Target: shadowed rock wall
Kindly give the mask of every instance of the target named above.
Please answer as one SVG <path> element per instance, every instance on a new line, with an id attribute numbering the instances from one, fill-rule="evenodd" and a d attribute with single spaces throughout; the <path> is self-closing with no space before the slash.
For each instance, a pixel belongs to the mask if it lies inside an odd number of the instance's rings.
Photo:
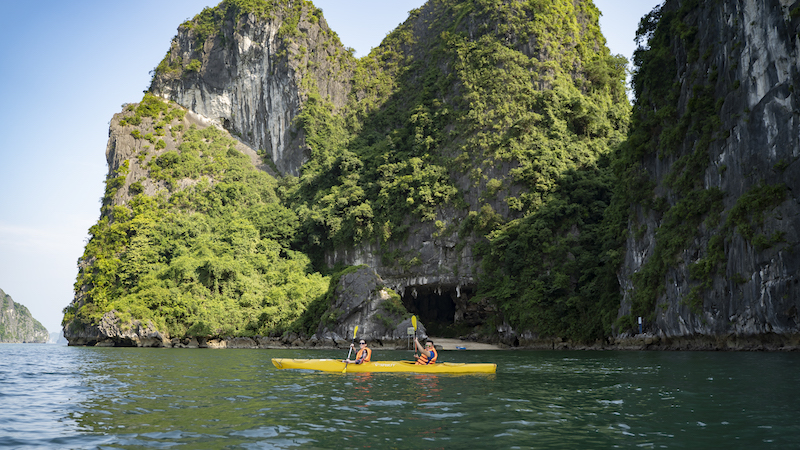
<path id="1" fill-rule="evenodd" d="M 712 126 L 717 117 L 720 121 L 709 134 L 687 126 L 676 152 L 670 153 L 651 147 L 640 166 L 655 183 L 654 193 L 673 207 L 681 200 L 675 181 L 689 172 L 689 159 L 698 156 L 697 149 L 707 144 L 707 154 L 701 154 L 703 168 L 695 181 L 707 190 L 717 189 L 722 192 L 720 223 L 703 222 L 689 246 L 682 250 L 666 272 L 651 321 L 646 320 L 645 329 L 662 339 L 697 336 L 705 345 L 720 338 L 757 335 L 790 337 L 800 329 L 800 235 L 800 203 L 800 100 L 794 89 L 800 82 L 797 30 L 800 26 L 797 2 L 774 0 L 741 0 L 718 2 L 692 2 L 667 0 L 661 16 L 677 15 L 686 34 L 672 34 L 669 51 L 677 69 L 671 78 L 679 92 L 674 103 L 677 124 L 697 107 L 698 102 L 705 101 L 714 108 L 708 116 L 695 119 L 700 126 Z M 655 253 L 667 214 L 637 204 L 629 232 L 625 262 L 619 277 L 626 294 L 619 315 L 629 314 L 635 289 L 634 277 Z M 724 254 L 708 278 L 691 273 L 693 265 L 711 259 L 715 236 L 724 242 Z M 761 193 L 766 186 L 785 193 L 785 197 L 767 206 Z M 644 87 L 639 107 L 649 107 L 648 92 L 656 86 Z"/>

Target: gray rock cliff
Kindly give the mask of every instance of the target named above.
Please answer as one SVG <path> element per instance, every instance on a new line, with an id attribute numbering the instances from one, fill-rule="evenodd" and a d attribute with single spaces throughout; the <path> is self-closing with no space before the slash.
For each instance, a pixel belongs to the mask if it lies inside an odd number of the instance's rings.
<path id="1" fill-rule="evenodd" d="M 632 204 L 624 260 L 617 275 L 624 294 L 618 315 L 628 323 L 615 329 L 619 346 L 635 348 L 782 348 L 800 343 L 800 235 L 800 163 L 800 103 L 794 91 L 800 76 L 800 2 L 785 0 L 706 2 L 667 0 L 658 16 L 669 38 L 656 50 L 668 55 L 653 68 L 667 79 L 659 86 L 642 81 L 637 108 L 659 114 L 661 122 L 646 131 L 655 137 L 635 165 L 652 189 L 652 198 Z M 312 95 L 336 110 L 344 108 L 352 89 L 355 62 L 315 8 L 305 1 L 297 9 L 277 7 L 267 15 L 225 13 L 215 19 L 218 32 L 206 33 L 201 15 L 181 26 L 152 82 L 151 92 L 189 111 L 167 127 L 214 126 L 225 129 L 239 141 L 238 149 L 264 170 L 296 175 L 311 151 L 296 121 Z M 458 224 L 485 206 L 505 219 L 515 217 L 502 195 L 487 198 L 487 180 L 508 177 L 514 161 L 482 166 L 484 178 L 477 182 L 454 170 L 448 175 L 463 194 L 463 205 L 438 208 L 435 221 L 409 223 L 404 237 L 387 243 L 377 240 L 337 248 L 323 256 L 328 265 L 368 266 L 343 275 L 310 345 L 339 347 L 350 342 L 355 324 L 366 338 L 397 343 L 405 338 L 411 312 L 444 323 L 478 326 L 497 313 L 491 304 L 473 302 L 480 262 L 472 250 L 480 237 L 458 235 Z M 110 181 L 116 177 L 119 185 L 105 205 L 125 205 L 135 192 L 170 195 L 164 183 L 148 177 L 147 163 L 161 153 L 177 148 L 178 140 L 168 132 L 160 138 L 164 147 L 152 151 L 143 136 L 155 132 L 158 125 L 147 118 L 134 127 L 124 121 L 133 114 L 128 108 L 112 120 L 107 151 Z M 295 347 L 308 344 L 297 336 L 282 336 L 281 341 L 236 339 L 221 343 L 169 340 L 148 323 L 124 323 L 111 311 L 94 328 L 64 331 L 71 344 L 84 345 Z M 421 59 L 441 4 L 431 1 L 409 17 L 410 44 L 399 51 Z M 496 333 L 522 345 L 566 349 L 571 343 L 543 339 L 525 330 L 513 331 L 503 323 Z M 511 44 L 528 59 L 545 58 L 533 40 Z M 691 233 L 676 245 L 673 231 L 688 224 Z M 637 315 L 646 317 L 642 335 L 631 326 Z M 75 305 L 81 307 L 81 290 L 77 290 Z M 391 306 L 399 298 L 405 312 Z M 193 180 L 177 180 L 181 188 Z M 262 155 L 267 155 L 273 164 L 264 164 Z M 508 194 L 521 186 L 507 186 Z"/>
<path id="2" fill-rule="evenodd" d="M 49 338 L 49 334 L 45 327 L 33 317 L 27 307 L 15 301 L 0 288 L 0 343 L 46 343 Z"/>
<path id="3" fill-rule="evenodd" d="M 350 341 L 355 327 L 359 327 L 356 338 L 362 338 L 380 345 L 390 345 L 401 346 L 410 339 L 407 331 L 412 325 L 411 315 L 407 312 L 400 299 L 399 295 L 387 287 L 379 275 L 371 268 L 363 266 L 341 276 L 338 284 L 335 288 L 333 301 L 323 315 L 317 331 L 312 340 L 321 341 Z M 424 324 L 418 321 L 416 335 L 420 338 L 426 337 Z"/>
<path id="4" fill-rule="evenodd" d="M 65 328 L 65 334 L 70 346 L 126 347 L 172 347 L 171 342 L 156 329 L 152 323 L 142 323 L 138 321 L 127 323 L 120 321 L 115 312 L 111 311 L 103 315 L 100 323 L 95 326 Z"/>
<path id="5" fill-rule="evenodd" d="M 662 340 L 692 338 L 706 342 L 708 348 L 726 348 L 724 336 L 731 336 L 733 340 L 759 335 L 777 335 L 789 340 L 800 331 L 800 234 L 800 119 L 800 99 L 794 89 L 800 82 L 800 60 L 798 34 L 800 23 L 798 2 L 782 0 L 745 0 L 694 3 L 668 0 L 661 11 L 662 23 L 666 17 L 681 21 L 688 32 L 680 38 L 673 33 L 669 57 L 677 70 L 669 76 L 679 92 L 673 105 L 678 123 L 690 123 L 700 101 L 715 106 L 699 123 L 710 125 L 718 118 L 717 126 L 707 135 L 687 126 L 676 153 L 650 148 L 640 166 L 655 183 L 654 193 L 673 208 L 688 196 L 680 190 L 681 179 L 692 173 L 687 159 L 701 155 L 696 183 L 705 192 L 721 192 L 718 212 L 703 211 L 713 218 L 719 213 L 719 221 L 703 221 L 689 245 L 680 251 L 665 273 L 651 317 L 646 318 L 645 329 Z M 671 216 L 675 209 L 664 214 L 644 205 L 637 205 L 630 225 L 625 262 L 619 277 L 626 294 L 619 314 L 630 314 L 636 288 L 635 277 L 655 254 L 667 227 L 668 217 L 688 220 L 692 218 Z M 712 268 L 709 275 L 698 275 L 698 262 Z M 724 252 L 721 257 L 713 255 L 721 244 Z M 757 340 L 744 347 L 761 348 Z"/>
<path id="6" fill-rule="evenodd" d="M 276 7 L 267 18 L 250 13 L 238 17 L 227 15 L 219 24 L 220 32 L 203 39 L 196 22 L 190 21 L 181 26 L 162 65 L 157 69 L 150 88 L 154 94 L 175 102 L 230 132 L 250 147 L 269 156 L 280 172 L 297 175 L 299 168 L 309 157 L 303 134 L 294 122 L 310 91 L 315 92 L 338 108 L 344 105 L 350 90 L 349 83 L 354 67 L 354 58 L 341 44 L 335 33 L 329 29 L 319 10 L 308 2 L 299 10 L 288 7 Z"/>

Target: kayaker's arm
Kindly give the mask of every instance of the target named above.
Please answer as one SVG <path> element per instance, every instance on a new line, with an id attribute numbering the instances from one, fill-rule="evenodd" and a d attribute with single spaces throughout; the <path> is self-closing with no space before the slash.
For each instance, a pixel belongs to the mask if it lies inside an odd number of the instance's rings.
<path id="1" fill-rule="evenodd" d="M 348 354 L 348 358 L 341 361 L 344 363 L 354 363 L 355 361 L 349 359 L 350 354 L 351 354 L 354 349 L 354 345 L 352 342 L 350 345 L 350 350 Z"/>
<path id="2" fill-rule="evenodd" d="M 415 347 L 419 353 L 421 353 L 425 352 L 425 351 L 424 347 L 420 344 L 419 340 L 415 337 L 414 341 Z"/>

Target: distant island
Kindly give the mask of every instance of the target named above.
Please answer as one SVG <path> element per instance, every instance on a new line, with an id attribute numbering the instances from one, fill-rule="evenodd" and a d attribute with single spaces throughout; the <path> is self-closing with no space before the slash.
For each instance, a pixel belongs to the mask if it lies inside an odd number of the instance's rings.
<path id="1" fill-rule="evenodd" d="M 49 344 L 53 344 L 66 345 L 69 343 L 66 339 L 63 334 L 63 330 L 58 330 L 60 331 L 49 333 L 49 340 L 46 342 Z"/>
<path id="2" fill-rule="evenodd" d="M 0 288 L 0 343 L 47 343 L 50 338 L 48 331 L 40 322 L 33 318 L 28 308 L 21 304 L 14 302 L 10 295 L 7 294 Z"/>

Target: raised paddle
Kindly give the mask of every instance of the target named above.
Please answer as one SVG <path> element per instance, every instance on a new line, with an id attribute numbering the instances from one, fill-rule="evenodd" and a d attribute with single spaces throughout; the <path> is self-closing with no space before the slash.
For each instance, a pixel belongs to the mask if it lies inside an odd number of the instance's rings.
<path id="1" fill-rule="evenodd" d="M 414 330 L 414 338 L 415 342 L 414 347 L 414 355 L 416 358 L 416 339 L 417 339 L 416 335 L 417 327 L 417 323 L 416 316 L 414 315 L 412 315 L 412 326 Z"/>
<path id="2" fill-rule="evenodd" d="M 355 326 L 353 336 L 353 344 L 355 343 L 356 335 L 359 326 Z M 349 361 L 353 347 L 351 344 L 348 354 L 347 359 L 346 361 Z M 349 362 L 345 362 L 345 366 L 343 370 L 342 369 L 342 373 L 346 373 L 347 366 Z"/>

